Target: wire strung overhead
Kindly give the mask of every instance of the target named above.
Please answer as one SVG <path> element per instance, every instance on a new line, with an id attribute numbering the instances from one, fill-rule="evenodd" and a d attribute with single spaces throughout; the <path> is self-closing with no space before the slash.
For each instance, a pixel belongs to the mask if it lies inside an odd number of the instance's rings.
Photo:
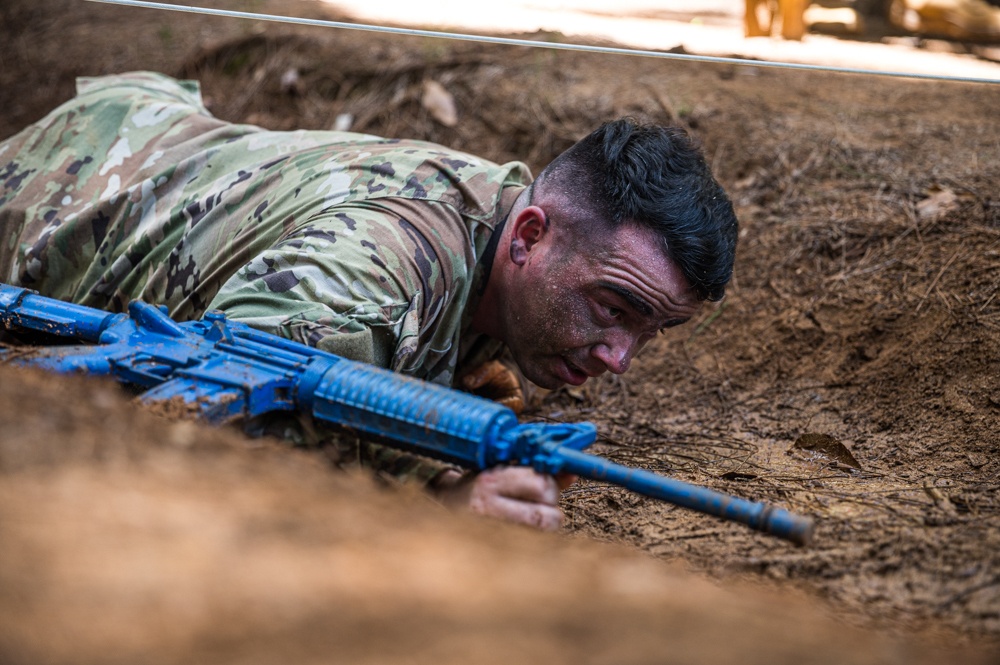
<path id="1" fill-rule="evenodd" d="M 994 79 L 933 74 L 840 67 L 833 66 L 678 53 L 660 51 L 551 42 L 418 29 L 384 26 L 305 18 L 194 6 L 190 6 L 143 0 L 86 0 L 92 2 L 236 18 L 394 34 L 498 44 L 635 56 L 776 68 L 937 80 L 959 82 L 1000 83 L 1000 79 Z"/>

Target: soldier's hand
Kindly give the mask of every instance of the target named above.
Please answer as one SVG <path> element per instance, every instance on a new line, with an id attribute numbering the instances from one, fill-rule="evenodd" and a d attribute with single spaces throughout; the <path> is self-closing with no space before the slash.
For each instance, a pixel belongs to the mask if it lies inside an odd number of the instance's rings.
<path id="1" fill-rule="evenodd" d="M 568 475 L 553 476 L 541 474 L 528 467 L 498 467 L 474 475 L 448 471 L 435 483 L 435 490 L 439 498 L 447 505 L 469 509 L 474 513 L 498 518 L 535 527 L 547 531 L 554 531 L 562 527 L 563 515 L 558 506 L 559 492 L 574 481 L 575 477 Z"/>
<path id="2" fill-rule="evenodd" d="M 515 373 L 498 360 L 492 360 L 482 364 L 461 377 L 459 384 L 463 389 L 485 398 L 495 401 L 511 409 L 518 415 L 523 411 L 525 402 L 523 390 L 519 379 Z"/>

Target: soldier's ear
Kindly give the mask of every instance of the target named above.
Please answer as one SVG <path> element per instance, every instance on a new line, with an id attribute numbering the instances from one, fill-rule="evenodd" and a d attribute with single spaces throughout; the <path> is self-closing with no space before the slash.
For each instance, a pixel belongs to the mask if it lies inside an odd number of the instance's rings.
<path id="1" fill-rule="evenodd" d="M 512 223 L 510 247 L 510 259 L 516 265 L 520 266 L 525 264 L 529 254 L 544 237 L 549 229 L 548 221 L 545 211 L 537 206 L 528 206 L 520 211 L 511 222 Z"/>

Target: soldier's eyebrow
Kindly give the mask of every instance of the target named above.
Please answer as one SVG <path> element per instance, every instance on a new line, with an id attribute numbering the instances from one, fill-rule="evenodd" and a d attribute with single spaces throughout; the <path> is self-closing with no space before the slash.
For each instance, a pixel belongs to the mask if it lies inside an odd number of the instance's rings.
<path id="1" fill-rule="evenodd" d="M 648 317 L 653 315 L 653 308 L 648 302 L 630 290 L 617 284 L 601 281 L 599 285 L 604 288 L 617 294 L 623 299 L 635 310 L 642 315 Z"/>
<path id="2" fill-rule="evenodd" d="M 625 287 L 600 280 L 599 285 L 604 288 L 618 295 L 623 299 L 635 310 L 641 315 L 647 317 L 652 317 L 654 313 L 653 307 L 644 299 Z M 662 330 L 680 325 L 690 320 L 690 317 L 676 317 L 665 320 L 657 326 L 657 329 Z"/>
<path id="3" fill-rule="evenodd" d="M 669 319 L 663 323 L 660 329 L 661 330 L 681 325 L 691 320 L 689 316 L 680 318 Z"/>

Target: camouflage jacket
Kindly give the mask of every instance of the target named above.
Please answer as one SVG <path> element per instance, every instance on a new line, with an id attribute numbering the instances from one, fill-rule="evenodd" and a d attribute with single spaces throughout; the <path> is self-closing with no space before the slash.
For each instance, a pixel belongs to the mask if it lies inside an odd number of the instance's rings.
<path id="1" fill-rule="evenodd" d="M 120 312 L 134 298 L 165 305 L 176 319 L 196 318 L 211 307 L 265 331 L 434 382 L 450 385 L 458 366 L 497 353 L 498 343 L 472 334 L 468 326 L 486 274 L 484 257 L 490 238 L 531 175 L 522 163 L 499 165 L 433 144 L 342 132 L 277 132 L 217 120 L 204 108 L 197 84 L 149 72 L 79 80 L 77 96 L 0 146 L 0 279 L 53 297 Z"/>

